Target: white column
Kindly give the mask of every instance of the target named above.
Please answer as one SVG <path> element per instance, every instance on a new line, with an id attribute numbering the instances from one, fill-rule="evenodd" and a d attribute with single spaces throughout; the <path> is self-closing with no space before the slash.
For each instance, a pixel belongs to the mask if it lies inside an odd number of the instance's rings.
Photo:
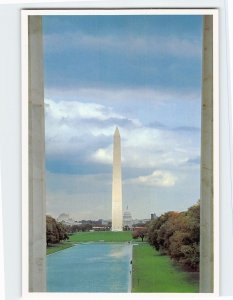
<path id="1" fill-rule="evenodd" d="M 114 134 L 113 153 L 113 169 L 112 190 L 112 231 L 122 231 L 123 224 L 122 223 L 122 186 L 121 165 L 121 141 L 120 134 L 118 129 L 117 127 Z"/>
<path id="2" fill-rule="evenodd" d="M 209 293 L 213 292 L 213 16 L 204 16 L 203 41 L 203 67 L 202 90 L 202 103 L 201 146 L 201 182 L 200 221 L 200 292 Z"/>
<path id="3" fill-rule="evenodd" d="M 41 16 L 29 16 L 29 41 L 28 39 L 29 55 L 29 292 L 41 292 L 46 291 L 46 276 L 45 272 L 46 250 L 46 226 L 45 191 L 45 145 L 44 122 L 44 95 L 43 72 L 42 20 Z"/>

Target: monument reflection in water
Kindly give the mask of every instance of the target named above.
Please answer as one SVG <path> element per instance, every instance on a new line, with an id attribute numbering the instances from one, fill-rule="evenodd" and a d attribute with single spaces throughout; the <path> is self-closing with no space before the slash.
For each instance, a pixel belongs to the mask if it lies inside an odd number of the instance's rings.
<path id="1" fill-rule="evenodd" d="M 123 243 L 88 243 L 86 244 L 80 244 L 59 252 L 47 256 L 47 291 L 50 292 L 131 292 L 131 274 L 132 246 L 131 244 Z"/>

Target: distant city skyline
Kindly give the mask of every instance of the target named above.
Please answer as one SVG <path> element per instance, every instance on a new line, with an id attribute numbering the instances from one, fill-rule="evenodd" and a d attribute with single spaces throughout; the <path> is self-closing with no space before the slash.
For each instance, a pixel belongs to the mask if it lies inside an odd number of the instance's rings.
<path id="1" fill-rule="evenodd" d="M 128 206 L 133 218 L 142 219 L 150 218 L 150 214 L 154 212 L 158 215 L 169 210 L 183 211 L 198 201 L 200 193 L 200 139 L 201 117 L 201 62 L 202 40 L 202 16 L 177 16 L 43 16 L 44 64 L 45 80 L 46 186 L 47 213 L 56 217 L 62 213 L 67 213 L 78 219 L 111 219 L 112 163 L 112 147 L 114 130 L 117 125 L 121 131 L 122 158 L 123 212 Z"/>

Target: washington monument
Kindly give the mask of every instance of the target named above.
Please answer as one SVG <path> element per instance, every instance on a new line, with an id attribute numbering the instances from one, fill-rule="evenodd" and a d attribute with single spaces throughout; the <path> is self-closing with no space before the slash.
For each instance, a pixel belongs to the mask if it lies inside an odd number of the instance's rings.
<path id="1" fill-rule="evenodd" d="M 122 219 L 122 187 L 121 166 L 121 139 L 120 134 L 118 129 L 117 127 L 114 134 L 113 151 L 113 167 L 112 188 L 112 231 L 122 231 L 123 224 Z"/>

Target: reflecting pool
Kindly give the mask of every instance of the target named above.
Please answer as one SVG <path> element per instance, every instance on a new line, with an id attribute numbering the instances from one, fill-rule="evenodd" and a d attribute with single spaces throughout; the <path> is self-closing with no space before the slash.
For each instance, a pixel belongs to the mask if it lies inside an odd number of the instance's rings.
<path id="1" fill-rule="evenodd" d="M 131 273 L 132 245 L 127 243 L 87 243 L 85 244 L 79 244 L 67 249 L 47 256 L 47 291 L 50 292 L 131 292 Z"/>

